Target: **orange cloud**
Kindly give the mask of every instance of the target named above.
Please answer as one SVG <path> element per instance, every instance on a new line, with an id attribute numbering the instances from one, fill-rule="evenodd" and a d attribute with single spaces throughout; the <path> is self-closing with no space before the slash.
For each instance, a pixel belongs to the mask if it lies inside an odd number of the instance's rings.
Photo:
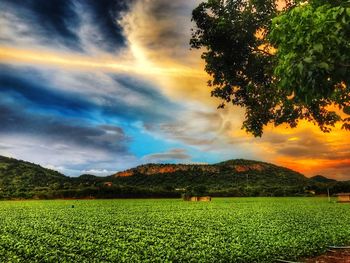
<path id="1" fill-rule="evenodd" d="M 47 51 L 27 50 L 5 47 L 0 47 L 0 62 L 30 64 L 38 64 L 52 66 L 60 66 L 65 68 L 86 69 L 84 70 L 95 69 L 99 69 L 107 71 L 115 71 L 125 73 L 129 73 L 145 75 L 186 76 L 193 78 L 200 78 L 206 76 L 206 75 L 203 71 L 197 70 L 178 64 L 164 65 L 162 68 L 152 64 L 145 65 L 138 63 L 129 58 L 123 57 L 112 58 L 111 56 L 103 55 L 96 57 L 80 56 L 73 54 L 53 52 L 54 51 Z"/>

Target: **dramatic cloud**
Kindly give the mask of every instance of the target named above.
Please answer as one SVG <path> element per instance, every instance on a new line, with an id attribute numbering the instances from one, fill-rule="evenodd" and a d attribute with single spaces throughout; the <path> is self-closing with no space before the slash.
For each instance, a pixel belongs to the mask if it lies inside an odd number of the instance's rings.
<path id="1" fill-rule="evenodd" d="M 0 4 L 0 154 L 35 162 L 71 175 L 90 173 L 101 175 L 109 174 L 147 162 L 201 162 L 212 163 L 232 158 L 243 158 L 267 161 L 292 168 L 309 175 L 320 174 L 344 180 L 350 178 L 350 147 L 347 142 L 348 133 L 336 127 L 332 133 L 324 134 L 311 124 L 302 121 L 297 129 L 268 126 L 262 138 L 254 138 L 241 130 L 245 109 L 230 107 L 220 111 L 215 108 L 220 102 L 211 97 L 203 62 L 200 58 L 200 51 L 189 49 L 192 9 L 201 1 L 135 0 L 103 0 L 99 1 L 87 0 L 3 0 Z"/>
<path id="2" fill-rule="evenodd" d="M 0 118 L 1 120 L 0 133 L 7 134 L 23 134 L 30 135 L 34 137 L 43 137 L 48 138 L 56 143 L 65 143 L 77 145 L 108 151 L 112 153 L 127 153 L 127 149 L 125 143 L 131 139 L 124 134 L 123 130 L 119 127 L 105 125 L 101 126 L 92 126 L 78 120 L 63 118 L 54 118 L 51 116 L 46 116 L 39 114 L 32 114 L 22 111 L 18 108 L 10 108 L 2 105 L 0 108 Z"/>
<path id="3" fill-rule="evenodd" d="M 177 60 L 180 58 L 187 63 L 191 62 L 198 65 L 198 60 L 193 56 L 189 55 L 189 40 L 192 26 L 191 19 L 191 15 L 192 9 L 201 1 L 195 1 L 179 0 L 175 1 L 159 0 L 147 1 L 149 0 L 141 0 L 132 5 L 131 10 L 122 20 L 128 38 L 131 42 L 131 47 L 140 48 L 148 59 L 159 62 L 159 55 L 164 59 L 172 59 Z"/>
<path id="4" fill-rule="evenodd" d="M 89 39 L 92 44 L 96 47 L 102 48 L 104 51 L 113 52 L 117 50 L 122 46 L 124 47 L 126 43 L 123 33 L 123 29 L 120 24 L 119 21 L 124 13 L 128 10 L 128 6 L 134 1 L 130 0 L 101 0 L 97 1 L 93 0 L 88 0 L 84 1 L 79 1 L 77 5 L 80 9 L 75 10 L 86 19 L 83 19 L 84 25 L 81 27 L 87 28 L 86 25 L 90 25 L 91 30 L 83 32 L 85 37 Z M 90 12 L 81 12 L 85 10 Z"/>
<path id="5" fill-rule="evenodd" d="M 41 44 L 53 44 L 58 43 L 69 48 L 80 49 L 80 42 L 79 38 L 76 34 L 76 31 L 79 26 L 80 22 L 79 18 L 74 9 L 72 1 L 68 0 L 55 0 L 51 1 L 39 0 L 30 0 L 22 1 L 4 0 L 1 5 L 2 11 L 4 15 L 2 21 L 4 33 L 2 40 L 5 44 L 10 43 L 17 43 L 22 41 L 25 43 L 32 41 L 32 37 L 36 37 Z M 15 37 L 19 37 L 19 39 L 15 39 Z"/>
<path id="6" fill-rule="evenodd" d="M 40 45 L 46 47 L 57 47 L 74 50 L 80 52 L 88 51 L 90 47 L 97 47 L 105 51 L 113 52 L 126 45 L 121 26 L 118 21 L 123 13 L 128 10 L 128 5 L 133 1 L 127 1 L 103 0 L 97 1 L 89 0 L 85 1 L 79 0 L 26 0 L 22 1 L 18 0 L 4 0 L 1 4 L 2 15 L 0 20 L 2 28 L 1 41 L 4 44 L 23 46 L 29 45 L 33 46 Z"/>
<path id="7" fill-rule="evenodd" d="M 55 141 L 49 136 L 33 136 L 33 134 L 20 134 L 0 133 L 1 140 L 7 142 L 0 146 L 0 154 L 3 155 L 36 163 L 38 163 L 46 167 L 57 170 L 67 175 L 76 176 L 93 170 L 98 171 L 97 175 L 109 175 L 120 170 L 123 170 L 138 164 L 139 162 L 132 154 L 125 152 L 113 153 L 104 149 L 95 148 L 88 145 L 82 145 L 72 144 L 71 141 Z"/>
<path id="8" fill-rule="evenodd" d="M 1 136 L 0 153 L 29 161 L 40 163 L 48 167 L 53 167 L 70 175 L 76 175 L 88 171 L 101 171 L 95 174 L 103 175 L 110 171 L 122 170 L 137 164 L 136 157 L 128 148 L 133 141 L 131 135 L 126 134 L 125 129 L 134 136 L 138 136 L 137 123 L 145 121 L 151 123 L 172 119 L 170 110 L 179 108 L 148 84 L 136 78 L 108 73 L 100 73 L 94 74 L 81 72 L 49 71 L 31 67 L 10 67 L 2 65 L 0 75 L 1 90 L 0 105 L 0 132 Z M 18 139 L 13 141 L 13 135 Z M 36 154 L 30 154 L 31 150 Z"/>
<path id="9" fill-rule="evenodd" d="M 53 111 L 65 115 L 85 117 L 91 117 L 98 114 L 110 118 L 118 118 L 124 120 L 132 120 L 153 121 L 172 118 L 170 113 L 161 109 L 172 109 L 176 110 L 178 106 L 167 99 L 148 84 L 144 82 L 125 76 L 101 73 L 97 74 L 89 73 L 71 73 L 63 71 L 45 71 L 32 68 L 19 68 L 0 66 L 1 72 L 0 71 L 1 91 L 4 97 L 10 97 L 28 108 L 33 108 L 46 111 Z"/>

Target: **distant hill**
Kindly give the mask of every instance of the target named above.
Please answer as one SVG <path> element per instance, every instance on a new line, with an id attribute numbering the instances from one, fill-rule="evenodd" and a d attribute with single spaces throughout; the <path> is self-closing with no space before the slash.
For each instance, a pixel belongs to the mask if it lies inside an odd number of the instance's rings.
<path id="1" fill-rule="evenodd" d="M 40 187 L 46 187 L 55 183 L 60 184 L 69 181 L 69 178 L 62 174 L 56 171 L 44 168 L 39 165 L 11 158 L 0 156 L 0 189 L 14 190 L 19 191 L 28 191 L 28 189 L 32 189 Z"/>
<path id="2" fill-rule="evenodd" d="M 0 156 L 0 199 L 23 198 L 112 198 L 121 197 L 125 198 L 146 197 L 179 197 L 183 192 L 197 188 L 213 196 L 286 196 L 305 195 L 313 190 L 318 194 L 326 192 L 329 187 L 332 193 L 341 192 L 350 192 L 350 182 L 340 182 L 321 176 L 316 176 L 312 178 L 307 178 L 303 175 L 290 169 L 263 162 L 242 159 L 232 160 L 210 165 L 196 164 L 148 164 L 139 166 L 110 176 L 102 177 L 86 174 L 76 177 L 68 177 L 56 171 L 44 168 L 39 165 L 6 157 Z"/>
<path id="3" fill-rule="evenodd" d="M 123 184 L 151 187 L 159 187 L 170 188 L 170 186 L 178 188 L 183 188 L 196 185 L 203 185 L 214 191 L 220 191 L 226 189 L 237 191 L 258 190 L 264 189 L 281 188 L 286 189 L 288 188 L 299 189 L 308 184 L 309 179 L 297 172 L 286 168 L 267 163 L 248 160 L 239 159 L 235 160 L 231 160 L 211 165 L 203 165 L 191 164 L 187 165 L 181 164 L 150 164 L 142 165 L 132 169 L 117 173 L 113 177 L 114 181 Z"/>
<path id="4" fill-rule="evenodd" d="M 331 179 L 321 175 L 316 175 L 312 177 L 310 177 L 310 181 L 311 180 L 315 182 L 322 183 L 329 183 L 338 182 L 334 179 Z"/>

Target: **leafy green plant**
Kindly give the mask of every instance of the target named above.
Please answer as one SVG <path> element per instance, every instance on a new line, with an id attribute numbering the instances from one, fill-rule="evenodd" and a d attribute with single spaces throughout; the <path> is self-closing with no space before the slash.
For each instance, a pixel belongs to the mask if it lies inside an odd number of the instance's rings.
<path id="1" fill-rule="evenodd" d="M 329 203 L 326 198 L 217 198 L 209 203 L 196 203 L 165 199 L 141 200 L 88 200 L 24 201 L 18 202 L 4 201 L 0 202 L 0 262 L 249 262 L 276 262 L 276 259 L 295 260 L 324 252 L 329 245 L 345 245 L 350 243 L 350 229 L 348 225 L 350 214 L 349 206 L 345 204 Z"/>

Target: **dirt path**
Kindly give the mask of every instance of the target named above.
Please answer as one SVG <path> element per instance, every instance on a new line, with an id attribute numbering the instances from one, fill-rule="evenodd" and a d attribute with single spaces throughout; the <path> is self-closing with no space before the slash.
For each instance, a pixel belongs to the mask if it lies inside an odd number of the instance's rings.
<path id="1" fill-rule="evenodd" d="M 331 249 L 326 253 L 324 254 L 314 258 L 305 259 L 305 260 L 301 262 L 310 263 L 350 263 L 350 249 Z"/>

